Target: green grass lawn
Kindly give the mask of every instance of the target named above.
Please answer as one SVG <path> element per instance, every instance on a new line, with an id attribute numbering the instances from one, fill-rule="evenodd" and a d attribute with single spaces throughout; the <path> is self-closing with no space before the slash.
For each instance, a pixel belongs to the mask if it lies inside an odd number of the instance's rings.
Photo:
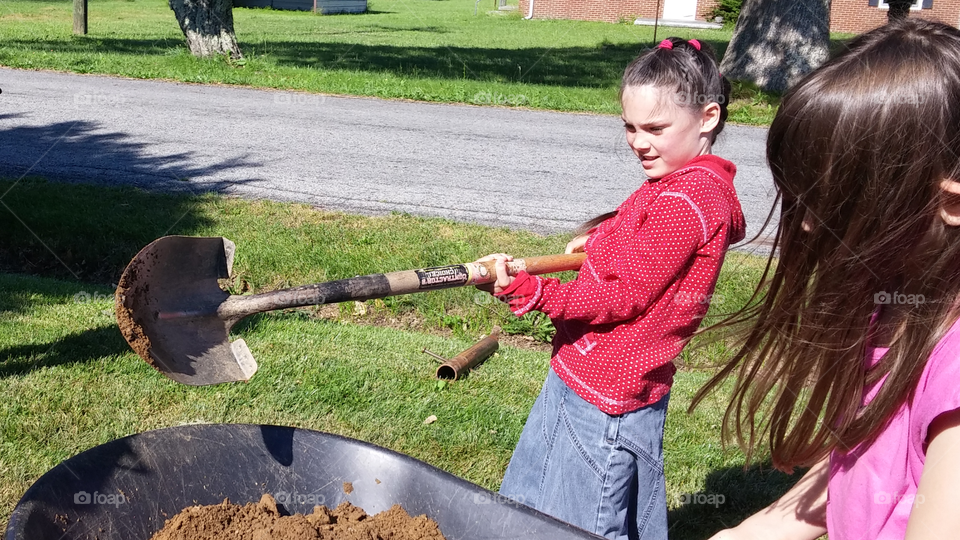
<path id="1" fill-rule="evenodd" d="M 11 233 L 0 236 L 0 270 L 31 273 L 105 285 L 116 284 L 126 264 L 145 245 L 163 235 L 224 236 L 237 244 L 233 276 L 228 286 L 231 293 L 244 294 L 356 276 L 468 262 L 488 253 L 507 252 L 519 257 L 562 253 L 569 235 L 548 236 L 397 213 L 379 217 L 364 217 L 316 210 L 306 205 L 237 199 L 214 195 L 187 196 L 147 192 L 140 189 L 54 183 L 39 179 L 26 179 L 16 182 L 0 180 L 1 201 L 10 211 L 0 208 L 0 229 Z M 553 330 L 548 318 L 536 313 L 517 319 L 488 295 L 469 287 L 374 300 L 359 308 L 349 303 L 304 310 L 316 318 L 349 320 L 470 338 L 489 332 L 493 325 L 501 325 L 508 334 L 521 334 L 541 342 L 549 342 Z M 730 253 L 712 301 L 713 316 L 734 311 L 746 302 L 758 279 L 765 260 L 738 253 Z M 727 351 L 721 345 L 696 358 L 685 353 L 683 361 L 695 366 L 718 361 Z M 572 272 L 559 277 L 569 279 Z"/>
<path id="2" fill-rule="evenodd" d="M 319 16 L 313 13 L 234 8 L 235 28 L 245 58 L 241 65 L 220 60 L 198 60 L 189 54 L 181 31 L 165 0 L 90 0 L 88 36 L 73 36 L 70 0 L 3 0 L 0 4 L 0 66 L 166 79 L 199 83 L 216 83 L 393 98 L 619 114 L 617 90 L 624 67 L 642 50 L 652 45 L 654 29 L 625 22 L 619 24 L 558 20 L 522 20 L 518 11 L 488 13 L 493 2 L 484 2 L 475 16 L 473 0 L 370 0 L 367 14 Z M 731 122 L 767 125 L 779 99 L 738 84 L 731 105 Z M 657 39 L 672 35 L 709 42 L 722 55 L 732 31 L 660 28 Z"/>
<path id="3" fill-rule="evenodd" d="M 567 239 L 398 214 L 369 218 L 319 211 L 303 205 L 234 199 L 211 195 L 183 196 L 28 179 L 18 182 L 0 181 L 4 207 L 0 213 L 0 260 L 6 261 L 0 279 L 0 518 L 6 520 L 18 498 L 43 472 L 78 452 L 125 435 L 190 422 L 267 423 L 317 429 L 354 437 L 403 452 L 491 489 L 496 489 L 548 366 L 548 352 L 519 337 L 504 340 L 500 352 L 463 380 L 443 385 L 433 378 L 437 364 L 421 352 L 423 348 L 451 357 L 498 324 L 533 341 L 548 339 L 552 328 L 539 319 L 515 319 L 504 307 L 469 287 L 364 303 L 365 316 L 353 304 L 283 311 L 246 318 L 233 331 L 247 342 L 261 367 L 250 383 L 188 388 L 162 377 L 131 351 L 116 328 L 111 287 L 127 261 L 146 243 L 164 234 L 223 235 L 237 242 L 238 250 L 230 287 L 236 294 L 343 277 L 471 260 L 484 253 L 503 250 L 525 255 L 559 252 Z M 796 479 L 758 466 L 745 470 L 740 452 L 722 451 L 718 433 L 724 396 L 713 396 L 692 416 L 684 410 L 710 371 L 692 368 L 714 364 L 728 353 L 723 344 L 685 351 L 672 395 L 665 439 L 672 539 L 703 538 L 770 502 Z M 745 303 L 756 282 L 763 261 L 732 252 L 723 271 L 711 309 L 715 316 Z M 685 494 L 701 494 L 714 504 L 683 504 Z M 422 424 L 429 414 L 438 416 L 436 424 Z"/>
<path id="4" fill-rule="evenodd" d="M 435 364 L 419 352 L 424 346 L 448 356 L 467 347 L 471 341 L 380 327 L 315 319 L 301 312 L 272 313 L 247 319 L 234 330 L 248 342 L 261 367 L 250 382 L 191 388 L 166 379 L 131 352 L 115 326 L 111 290 L 83 283 L 12 274 L 0 274 L 0 521 L 5 521 L 27 487 L 55 464 L 93 446 L 133 433 L 186 423 L 268 423 L 328 431 L 375 443 L 418 458 L 490 489 L 496 489 L 547 369 L 548 354 L 506 346 L 463 380 L 444 385 L 433 378 Z M 668 491 L 673 539 L 700 539 L 769 503 L 796 479 L 758 466 L 743 470 L 743 456 L 737 451 L 722 452 L 718 435 L 722 397 L 712 398 L 692 416 L 684 413 L 693 393 L 707 378 L 704 372 L 680 371 L 672 393 L 665 439 Z M 423 424 L 430 414 L 439 418 L 434 424 Z"/>

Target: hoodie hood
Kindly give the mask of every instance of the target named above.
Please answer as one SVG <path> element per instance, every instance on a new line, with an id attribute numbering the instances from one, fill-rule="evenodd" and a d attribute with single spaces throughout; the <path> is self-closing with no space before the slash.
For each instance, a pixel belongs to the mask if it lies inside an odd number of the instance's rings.
<path id="1" fill-rule="evenodd" d="M 708 170 L 713 174 L 709 175 L 714 178 L 723 195 L 730 206 L 731 214 L 731 219 L 729 232 L 731 245 L 744 239 L 746 234 L 746 222 L 733 182 L 737 170 L 735 165 L 729 161 L 714 155 L 708 154 L 693 158 L 683 169 L 695 167 Z"/>

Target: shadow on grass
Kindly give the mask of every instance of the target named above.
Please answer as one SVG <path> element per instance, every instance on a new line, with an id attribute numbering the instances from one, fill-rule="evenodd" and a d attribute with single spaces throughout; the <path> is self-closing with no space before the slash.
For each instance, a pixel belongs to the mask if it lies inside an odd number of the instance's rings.
<path id="1" fill-rule="evenodd" d="M 443 46 L 427 47 L 358 44 L 354 43 L 268 40 L 245 43 L 241 34 L 241 47 L 248 56 L 254 58 L 266 52 L 265 57 L 279 66 L 360 71 L 445 79 L 528 83 L 570 87 L 616 87 L 619 83 L 624 67 L 649 44 L 605 44 L 595 47 L 533 48 L 517 49 Z M 40 52 L 107 54 L 168 55 L 171 48 L 185 48 L 185 44 L 175 39 L 148 40 L 108 38 L 59 40 L 10 40 L 4 44 L 12 48 Z M 378 33 L 403 31 L 426 32 L 443 32 L 435 28 L 382 28 L 374 26 L 369 28 L 362 27 L 348 33 Z M 712 42 L 713 47 L 725 47 L 727 42 Z"/>
<path id="2" fill-rule="evenodd" d="M 241 47 L 252 59 L 262 55 L 279 66 L 339 70 L 347 70 L 444 79 L 536 84 L 566 87 L 617 88 L 625 66 L 638 54 L 653 44 L 644 42 L 621 44 L 604 43 L 593 47 L 535 47 L 519 49 L 481 47 L 368 45 L 355 43 L 266 40 L 247 42 L 240 35 Z M 146 55 L 167 55 L 172 48 L 185 48 L 185 43 L 176 39 L 146 40 L 114 38 L 61 40 L 11 40 L 8 46 L 40 52 L 52 51 L 74 53 L 87 52 L 94 54 L 112 53 Z M 374 34 L 404 32 L 445 33 L 446 29 L 434 27 L 388 27 L 377 24 L 357 28 L 335 34 Z M 728 40 L 706 40 L 721 59 L 728 45 Z M 831 50 L 838 50 L 846 40 L 838 38 L 830 41 Z"/>
<path id="3" fill-rule="evenodd" d="M 115 284 L 127 263 L 147 243 L 166 234 L 192 234 L 213 221 L 200 212 L 198 201 L 209 192 L 224 192 L 232 186 L 257 180 L 191 182 L 187 179 L 210 176 L 227 169 L 246 169 L 260 165 L 243 158 L 225 159 L 212 164 L 196 165 L 191 152 L 162 154 L 120 132 L 104 131 L 97 123 L 88 121 L 62 122 L 34 126 L 21 124 L 23 115 L 0 114 L 0 231 L 0 271 L 16 272 L 104 284 Z M 175 192 L 166 194 L 144 191 L 138 188 Z M 66 183 L 47 182 L 44 178 Z"/>
<path id="4" fill-rule="evenodd" d="M 128 352 L 130 349 L 116 326 L 112 325 L 71 334 L 47 343 L 11 346 L 0 350 L 0 378 L 22 375 L 38 369 L 68 364 L 84 363 Z"/>
<path id="5" fill-rule="evenodd" d="M 269 55 L 281 66 L 308 67 L 389 73 L 399 77 L 411 75 L 443 79 L 535 84 L 568 87 L 614 88 L 618 86 L 624 68 L 645 46 L 634 44 L 606 44 L 595 47 L 533 48 L 516 49 L 448 47 L 399 47 L 395 46 L 329 43 L 268 42 Z"/>
<path id="6" fill-rule="evenodd" d="M 773 469 L 770 463 L 748 467 L 732 467 L 713 471 L 707 476 L 704 489 L 701 493 L 683 495 L 683 505 L 668 512 L 670 540 L 702 540 L 722 529 L 735 526 L 747 517 L 764 508 L 782 496 L 805 474 L 806 470 L 789 475 Z"/>
<path id="7" fill-rule="evenodd" d="M 303 13 L 312 11 L 312 7 L 308 9 L 296 9 L 290 8 L 288 9 L 274 8 L 268 4 L 272 3 L 268 0 L 247 0 L 242 3 L 246 5 L 237 5 L 238 3 L 234 2 L 233 9 L 235 12 L 239 10 L 251 10 L 251 12 L 262 11 L 262 12 L 293 13 Z M 350 12 L 321 14 L 325 20 L 331 17 L 358 17 L 366 15 L 379 15 L 396 13 L 396 11 L 388 11 L 368 9 L 364 11 L 355 13 Z M 40 0 L 43 1 L 56 1 L 54 0 Z"/>

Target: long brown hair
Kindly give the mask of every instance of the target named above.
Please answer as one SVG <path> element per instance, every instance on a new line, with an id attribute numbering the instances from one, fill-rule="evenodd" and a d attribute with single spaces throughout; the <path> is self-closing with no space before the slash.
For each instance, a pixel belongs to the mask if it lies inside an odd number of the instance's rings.
<path id="1" fill-rule="evenodd" d="M 960 179 L 960 31 L 942 24 L 912 19 L 871 31 L 853 40 L 843 53 L 809 75 L 785 95 L 768 135 L 767 155 L 781 203 L 781 218 L 767 266 L 749 306 L 713 328 L 744 329 L 736 354 L 696 395 L 691 410 L 728 377 L 733 377 L 733 394 L 722 424 L 725 439 L 734 436 L 749 455 L 766 436 L 774 465 L 785 470 L 814 464 L 833 449 L 848 450 L 861 443 L 869 444 L 916 386 L 931 351 L 960 313 L 960 229 L 946 226 L 939 216 L 942 179 Z M 869 371 L 863 363 L 876 315 L 899 304 L 890 351 Z M 886 376 L 881 389 L 868 406 L 861 408 L 863 387 Z"/>

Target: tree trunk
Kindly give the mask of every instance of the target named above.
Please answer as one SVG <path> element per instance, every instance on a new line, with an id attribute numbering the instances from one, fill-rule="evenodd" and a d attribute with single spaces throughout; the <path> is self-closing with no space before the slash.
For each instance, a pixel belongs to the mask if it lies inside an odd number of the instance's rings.
<path id="1" fill-rule="evenodd" d="M 232 0 L 169 0 L 170 7 L 173 11 L 184 34 L 189 48 L 192 54 L 199 57 L 207 57 L 219 55 L 229 55 L 231 59 L 241 59 L 242 55 L 235 34 L 232 13 Z"/>
<path id="2" fill-rule="evenodd" d="M 73 0 L 73 34 L 86 35 L 88 32 L 88 9 L 87 0 Z"/>
<path id="3" fill-rule="evenodd" d="M 734 32 L 721 64 L 721 72 L 730 79 L 751 82 L 766 91 L 783 92 L 803 76 L 823 63 L 829 56 L 829 36 L 830 0 L 744 0 Z"/>
<path id="4" fill-rule="evenodd" d="M 905 19 L 909 17 L 910 9 L 913 3 L 913 0 L 888 0 L 888 5 L 889 9 L 887 14 L 888 22 L 892 22 Z"/>

